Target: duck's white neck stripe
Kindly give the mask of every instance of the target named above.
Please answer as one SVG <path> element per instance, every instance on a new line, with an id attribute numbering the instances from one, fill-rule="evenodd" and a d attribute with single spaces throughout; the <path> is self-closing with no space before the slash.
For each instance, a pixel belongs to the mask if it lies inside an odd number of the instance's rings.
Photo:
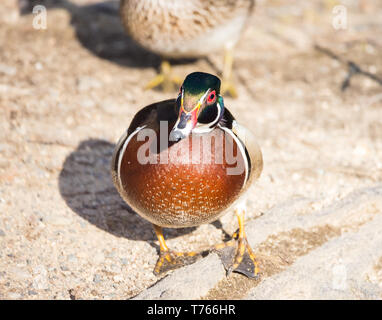
<path id="1" fill-rule="evenodd" d="M 214 129 L 214 125 L 216 125 L 221 115 L 222 109 L 218 101 L 217 104 L 218 109 L 218 113 L 217 117 L 211 122 L 206 124 L 200 125 L 202 124 L 197 125 L 193 130 L 193 132 L 198 133 L 206 133 L 210 132 Z"/>
<path id="2" fill-rule="evenodd" d="M 245 178 L 243 183 L 243 187 L 244 187 L 248 179 L 249 175 L 249 168 L 247 156 L 245 151 L 245 147 L 238 137 L 235 135 L 233 131 L 228 128 L 224 127 L 219 124 L 217 126 L 223 130 L 229 133 L 235 141 L 243 157 L 244 162 L 245 166 Z"/>

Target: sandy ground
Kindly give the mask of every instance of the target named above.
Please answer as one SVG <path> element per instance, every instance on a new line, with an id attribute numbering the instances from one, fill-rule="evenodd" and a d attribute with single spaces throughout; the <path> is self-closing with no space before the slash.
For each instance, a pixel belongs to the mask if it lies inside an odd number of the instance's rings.
<path id="1" fill-rule="evenodd" d="M 109 3 L 103 10 L 90 5 L 100 1 L 63 1 L 48 10 L 47 30 L 36 30 L 32 27 L 33 15 L 19 15 L 15 0 L 2 0 L 0 12 L 0 299 L 126 299 L 134 296 L 159 280 L 152 273 L 157 257 L 158 244 L 149 223 L 130 211 L 114 190 L 109 172 L 109 164 L 114 145 L 136 112 L 145 105 L 176 96 L 176 92 L 143 91 L 142 86 L 154 76 L 160 58 L 136 46 L 124 33 L 116 12 L 117 2 Z M 246 218 L 249 223 L 294 199 L 309 198 L 309 202 L 296 209 L 301 216 L 309 217 L 312 213 L 327 207 L 360 189 L 380 185 L 382 180 L 382 5 L 375 1 L 342 1 L 347 11 L 347 27 L 342 31 L 332 27 L 334 1 L 297 1 L 258 1 L 257 9 L 235 52 L 235 77 L 239 94 L 239 99 L 225 98 L 226 103 L 238 120 L 249 126 L 258 139 L 264 158 L 264 172 L 251 191 Z M 292 264 L 295 259 L 324 244 L 330 239 L 355 229 L 350 225 L 345 229 L 318 229 L 308 234 L 304 231 L 285 232 L 266 239 L 255 250 L 269 257 L 260 261 L 265 278 Z M 168 245 L 177 250 L 202 250 L 222 240 L 225 232 L 232 233 L 237 227 L 234 215 L 228 214 L 217 223 L 181 230 L 166 230 Z M 247 286 L 239 274 L 220 282 L 205 298 L 244 298 L 252 286 Z M 195 70 L 219 73 L 223 55 L 214 55 L 204 59 L 174 66 L 174 72 L 182 77 Z M 382 287 L 382 252 L 376 252 L 374 283 Z M 381 214 L 371 203 L 366 211 Z M 361 221 L 364 211 L 356 211 Z M 240 290 L 230 284 L 239 282 Z"/>

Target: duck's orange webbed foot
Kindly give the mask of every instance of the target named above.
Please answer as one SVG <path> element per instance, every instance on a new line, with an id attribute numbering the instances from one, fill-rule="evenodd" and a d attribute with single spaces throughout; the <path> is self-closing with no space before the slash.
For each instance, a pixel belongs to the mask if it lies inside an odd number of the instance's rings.
<path id="1" fill-rule="evenodd" d="M 160 275 L 174 269 L 176 269 L 192 263 L 196 262 L 200 255 L 195 252 L 185 252 L 187 253 L 180 252 L 176 252 L 169 250 L 165 251 L 161 251 L 154 270 L 154 275 Z"/>
<path id="2" fill-rule="evenodd" d="M 160 275 L 168 271 L 179 268 L 192 263 L 196 262 L 200 256 L 202 255 L 196 252 L 177 252 L 169 250 L 164 240 L 162 228 L 154 224 L 154 229 L 159 241 L 160 247 L 160 251 L 158 260 L 154 269 L 154 275 Z"/>
<path id="3" fill-rule="evenodd" d="M 226 270 L 228 275 L 232 272 L 236 272 L 241 273 L 250 278 L 258 278 L 259 274 L 259 270 L 258 263 L 252 249 L 249 244 L 244 231 L 244 210 L 236 210 L 236 214 L 238 218 L 239 224 L 239 229 L 233 235 L 231 240 L 227 242 L 217 245 L 214 248 L 218 253 Z"/>

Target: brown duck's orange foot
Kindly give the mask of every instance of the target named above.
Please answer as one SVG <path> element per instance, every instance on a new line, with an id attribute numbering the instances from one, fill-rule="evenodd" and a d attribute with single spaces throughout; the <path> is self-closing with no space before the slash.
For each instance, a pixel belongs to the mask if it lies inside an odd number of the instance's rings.
<path id="1" fill-rule="evenodd" d="M 225 79 L 223 78 L 221 86 L 221 94 L 223 94 L 227 93 L 233 98 L 237 98 L 238 96 L 237 90 L 235 85 L 234 84 L 232 80 Z"/>
<path id="2" fill-rule="evenodd" d="M 178 90 L 179 87 L 182 83 L 182 79 L 177 76 L 173 75 L 169 62 L 165 61 L 164 60 L 161 64 L 160 71 L 158 75 L 154 77 L 151 81 L 146 84 L 144 88 L 145 90 L 149 90 L 157 87 L 161 87 L 164 92 L 171 92 L 175 90 Z"/>
<path id="3" fill-rule="evenodd" d="M 171 270 L 179 268 L 193 263 L 197 261 L 201 256 L 201 254 L 194 252 L 189 252 L 185 253 L 181 252 L 176 252 L 168 250 L 161 251 L 154 270 L 154 275 L 159 275 L 167 272 Z"/>
<path id="4" fill-rule="evenodd" d="M 240 273 L 250 278 L 257 279 L 259 276 L 259 269 L 257 261 L 255 256 L 248 242 L 246 237 L 238 238 L 238 232 L 236 232 L 230 241 L 217 245 L 214 248 L 217 252 L 226 270 L 228 275 L 232 272 Z"/>

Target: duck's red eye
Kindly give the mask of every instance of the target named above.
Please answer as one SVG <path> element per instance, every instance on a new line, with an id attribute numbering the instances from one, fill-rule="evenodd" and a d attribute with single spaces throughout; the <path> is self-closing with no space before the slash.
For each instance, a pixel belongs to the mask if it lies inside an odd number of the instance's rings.
<path id="1" fill-rule="evenodd" d="M 209 104 L 214 103 L 216 99 L 216 95 L 215 91 L 212 91 L 209 95 L 207 99 L 207 103 Z"/>

